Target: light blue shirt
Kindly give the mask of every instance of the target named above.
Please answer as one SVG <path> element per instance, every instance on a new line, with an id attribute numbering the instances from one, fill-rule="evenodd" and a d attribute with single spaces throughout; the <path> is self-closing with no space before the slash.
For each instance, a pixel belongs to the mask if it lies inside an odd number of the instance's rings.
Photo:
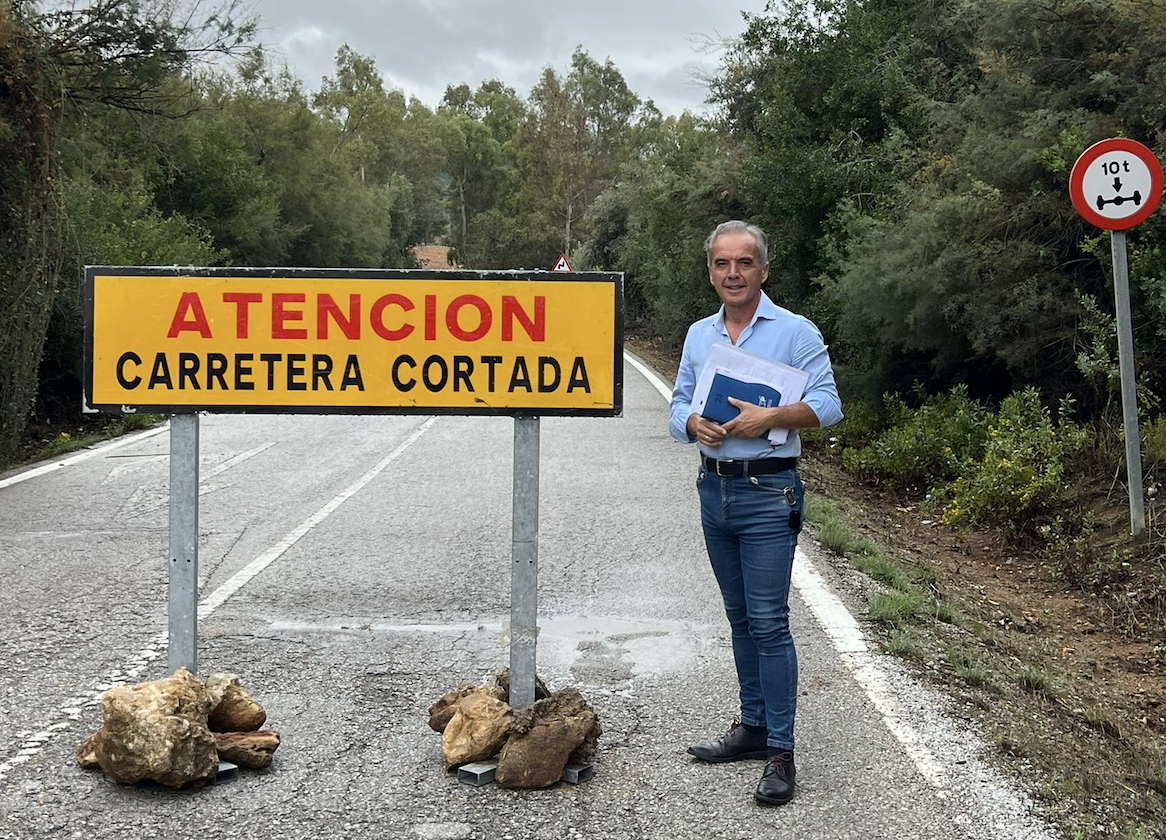
<path id="1" fill-rule="evenodd" d="M 753 317 L 738 338 L 737 347 L 804 371 L 810 375 L 802 401 L 809 406 L 818 419 L 820 427 L 830 426 L 842 419 L 841 404 L 826 346 L 819 330 L 810 320 L 778 306 L 763 292 Z M 687 433 L 686 424 L 691 414 L 695 386 L 707 362 L 711 347 L 718 342 L 731 343 L 724 321 L 724 306 L 717 313 L 694 323 L 688 331 L 671 401 L 670 435 L 682 443 L 695 443 L 696 439 Z M 769 457 L 797 457 L 801 451 L 800 435 L 791 429 L 784 444 L 776 447 L 763 438 L 747 439 L 730 436 L 718 447 L 698 446 L 702 453 L 715 459 L 749 459 Z"/>

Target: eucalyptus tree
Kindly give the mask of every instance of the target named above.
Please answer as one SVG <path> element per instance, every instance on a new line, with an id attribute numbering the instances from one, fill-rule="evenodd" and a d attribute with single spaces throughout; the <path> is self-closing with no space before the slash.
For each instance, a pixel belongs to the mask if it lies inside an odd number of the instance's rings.
<path id="1" fill-rule="evenodd" d="M 512 201 L 517 182 L 514 142 L 525 108 L 514 90 L 495 80 L 483 82 L 475 92 L 464 84 L 447 88 L 434 122 L 441 149 L 444 174 L 447 181 L 447 202 L 450 220 L 450 240 L 455 261 L 465 264 L 480 262 L 483 249 L 470 239 L 471 224 L 478 215 L 487 212 L 501 213 Z"/>
<path id="2" fill-rule="evenodd" d="M 609 59 L 601 64 L 580 47 L 573 53 L 570 72 L 562 78 L 551 68 L 546 68 L 528 98 L 528 110 L 517 139 L 523 184 L 519 204 L 528 217 L 528 229 L 544 260 L 554 258 L 553 250 L 570 255 L 587 232 L 578 228 L 595 198 L 614 181 L 622 164 L 636 155 L 636 131 L 640 126 L 657 124 L 661 115 L 651 102 L 645 103 L 629 89 L 619 70 Z"/>

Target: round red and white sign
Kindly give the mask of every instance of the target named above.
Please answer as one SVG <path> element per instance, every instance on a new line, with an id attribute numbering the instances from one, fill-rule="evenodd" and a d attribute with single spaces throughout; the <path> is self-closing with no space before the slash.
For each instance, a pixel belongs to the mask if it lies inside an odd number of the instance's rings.
<path id="1" fill-rule="evenodd" d="M 1134 227 L 1147 219 L 1158 205 L 1163 192 L 1163 171 L 1153 152 L 1143 144 L 1124 138 L 1112 138 L 1095 143 L 1081 155 L 1073 167 L 1070 178 L 1070 193 L 1074 206 L 1087 221 L 1105 230 L 1124 230 Z"/>

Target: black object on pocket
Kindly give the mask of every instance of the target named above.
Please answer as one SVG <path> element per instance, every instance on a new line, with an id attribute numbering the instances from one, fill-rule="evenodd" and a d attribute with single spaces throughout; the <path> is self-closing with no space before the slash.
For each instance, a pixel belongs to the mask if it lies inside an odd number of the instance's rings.
<path id="1" fill-rule="evenodd" d="M 794 510 L 790 512 L 790 529 L 795 532 L 800 532 L 802 524 L 802 512 L 799 510 Z"/>

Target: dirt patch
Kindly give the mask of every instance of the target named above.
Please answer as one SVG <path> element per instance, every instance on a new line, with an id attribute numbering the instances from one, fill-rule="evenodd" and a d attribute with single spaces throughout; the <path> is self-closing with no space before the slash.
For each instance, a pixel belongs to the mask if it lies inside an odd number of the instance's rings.
<path id="1" fill-rule="evenodd" d="M 809 490 L 836 504 L 856 536 L 880 547 L 905 568 L 916 570 L 935 597 L 955 606 L 959 618 L 953 623 L 933 621 L 893 627 L 867 621 L 868 632 L 909 663 L 918 676 L 956 699 L 958 708 L 988 736 L 1000 765 L 1016 777 L 1068 836 L 1084 839 L 1166 837 L 1166 545 L 1159 499 L 1149 501 L 1150 539 L 1136 547 L 1129 541 L 1126 500 L 1107 486 L 1088 489 L 1082 502 L 1095 512 L 1098 524 L 1083 561 L 1076 565 L 1049 559 L 1035 547 L 989 531 L 959 532 L 936 523 L 921 506 L 922 498 L 894 493 L 861 483 L 841 469 L 824 445 L 807 444 L 802 470 Z M 678 355 L 663 342 L 633 334 L 627 338 L 628 348 L 670 377 L 676 370 Z M 883 587 L 868 578 L 868 595 L 873 598 Z"/>
<path id="2" fill-rule="evenodd" d="M 449 262 L 449 246 L 430 244 L 414 246 L 413 251 L 422 269 L 448 269 L 456 267 Z"/>

